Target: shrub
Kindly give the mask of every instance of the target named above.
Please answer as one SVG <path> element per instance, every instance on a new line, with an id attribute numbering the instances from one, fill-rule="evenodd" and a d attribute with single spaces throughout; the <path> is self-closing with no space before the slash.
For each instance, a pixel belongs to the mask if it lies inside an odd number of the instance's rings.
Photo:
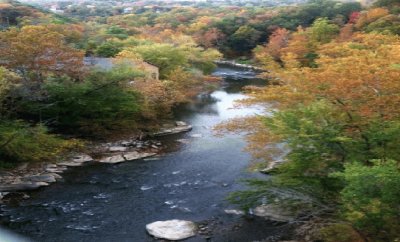
<path id="1" fill-rule="evenodd" d="M 343 224 L 335 223 L 337 224 L 332 224 L 323 228 L 319 231 L 319 234 L 323 241 L 328 242 L 363 242 L 365 241 L 355 229 L 351 226 L 347 224 Z"/>
<path id="2" fill-rule="evenodd" d="M 1 120 L 0 123 L 0 167 L 9 167 L 14 166 L 20 162 L 26 162 L 47 161 L 56 159 L 58 155 L 71 149 L 76 148 L 80 145 L 79 141 L 72 139 L 67 141 L 55 135 L 47 133 L 46 128 L 42 125 L 32 126 L 25 122 L 21 121 Z"/>
<path id="3" fill-rule="evenodd" d="M 47 98 L 41 101 L 25 101 L 22 112 L 42 121 L 51 126 L 56 128 L 61 131 L 73 133 L 78 133 L 91 136 L 100 136 L 114 130 L 120 130 L 123 128 L 130 128 L 134 127 L 139 108 L 140 101 L 137 92 L 128 87 L 128 82 L 134 78 L 137 74 L 135 71 L 122 67 L 109 72 L 100 71 L 96 71 L 90 74 L 84 81 L 77 83 L 65 78 L 58 78 L 48 81 L 43 88 Z"/>
<path id="4" fill-rule="evenodd" d="M 346 219 L 358 228 L 362 230 L 377 241 L 395 241 L 400 238 L 398 232 L 400 229 L 400 225 L 398 217 L 400 213 L 399 203 L 400 197 L 400 193 L 399 189 L 400 183 L 400 172 L 398 168 L 398 163 L 390 160 L 385 162 L 381 160 L 376 160 L 374 165 L 369 167 L 356 163 L 346 165 L 343 173 L 335 174 L 345 180 L 346 184 L 345 188 L 341 191 L 343 206 L 343 214 Z"/>

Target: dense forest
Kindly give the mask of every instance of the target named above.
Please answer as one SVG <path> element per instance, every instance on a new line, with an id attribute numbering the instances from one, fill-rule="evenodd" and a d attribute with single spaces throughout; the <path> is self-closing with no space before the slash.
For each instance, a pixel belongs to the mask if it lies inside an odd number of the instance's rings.
<path id="1" fill-rule="evenodd" d="M 276 110 L 270 115 L 234 120 L 220 127 L 229 131 L 247 131 L 249 148 L 254 157 L 256 169 L 272 174 L 268 180 L 250 180 L 246 182 L 254 189 L 232 193 L 229 199 L 247 210 L 265 198 L 302 214 L 297 235 L 310 241 L 396 241 L 400 239 L 400 189 L 399 153 L 400 131 L 400 3 L 395 0 L 379 0 L 367 9 L 356 2 L 339 2 L 327 0 L 312 0 L 302 5 L 279 7 L 255 7 L 177 8 L 161 11 L 147 9 L 125 14 L 111 11 L 89 12 L 76 8 L 59 15 L 13 1 L 0 2 L 0 167 L 9 168 L 21 163 L 56 159 L 67 152 L 82 149 L 86 140 L 105 139 L 127 130 L 148 131 L 158 127 L 160 121 L 171 118 L 171 112 L 178 104 L 190 101 L 191 97 L 202 91 L 212 90 L 218 83 L 218 79 L 210 75 L 216 66 L 214 61 L 224 58 L 256 66 L 266 70 L 261 75 L 269 84 L 264 87 L 246 87 L 250 98 L 243 101 L 244 105 L 258 104 Z M 112 58 L 112 69 L 90 68 L 84 64 L 85 58 Z M 159 78 L 149 81 L 147 75 L 149 65 L 158 68 Z M 278 162 L 274 158 L 283 153 L 285 160 Z"/>

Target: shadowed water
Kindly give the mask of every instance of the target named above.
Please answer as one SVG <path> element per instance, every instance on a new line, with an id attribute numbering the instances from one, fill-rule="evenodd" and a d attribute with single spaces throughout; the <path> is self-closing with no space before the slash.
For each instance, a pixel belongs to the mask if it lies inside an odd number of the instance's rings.
<path id="1" fill-rule="evenodd" d="M 238 180 L 253 177 L 260 177 L 260 174 L 246 172 L 251 157 L 243 151 L 245 142 L 240 135 L 227 135 L 223 137 L 217 137 L 213 134 L 212 127 L 221 122 L 240 115 L 251 115 L 261 111 L 257 108 L 233 109 L 233 102 L 246 97 L 240 91 L 244 85 L 255 84 L 259 85 L 265 83 L 255 78 L 254 72 L 221 67 L 215 71 L 215 75 L 224 77 L 224 83 L 219 89 L 210 94 L 198 96 L 193 103 L 182 106 L 176 114 L 177 120 L 183 120 L 193 125 L 193 131 L 186 133 L 163 138 L 163 143 L 167 146 L 165 155 L 159 157 L 114 165 L 98 164 L 70 169 L 64 176 L 64 180 L 44 189 L 30 194 L 31 198 L 15 206 L 3 205 L 1 213 L 8 228 L 29 238 L 39 241 L 155 241 L 145 230 L 145 224 L 159 220 L 184 219 L 199 222 L 206 220 L 213 220 L 213 234 L 208 241 L 253 241 L 276 235 L 286 235 L 286 228 L 277 226 L 260 219 L 247 219 L 239 216 L 225 214 L 223 210 L 233 207 L 224 200 L 230 192 L 243 188 Z M 187 241 L 205 241 L 206 237 L 199 235 Z"/>

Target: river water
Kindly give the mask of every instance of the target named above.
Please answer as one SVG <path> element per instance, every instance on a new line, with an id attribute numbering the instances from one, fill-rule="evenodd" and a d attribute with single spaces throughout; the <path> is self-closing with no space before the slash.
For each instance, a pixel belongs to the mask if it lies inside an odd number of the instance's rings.
<path id="1" fill-rule="evenodd" d="M 235 69 L 227 67 L 219 67 L 213 75 L 224 77 L 223 83 L 219 89 L 209 94 L 199 95 L 193 103 L 182 106 L 176 114 L 176 119 L 185 121 L 193 125 L 193 131 L 162 138 L 166 152 L 158 157 L 115 165 L 103 164 L 95 164 L 71 169 L 63 175 L 63 181 L 29 194 L 30 198 L 13 205 L 1 205 L 1 215 L 7 228 L 36 241 L 156 241 L 145 232 L 145 224 L 159 220 L 182 219 L 207 223 L 212 232 L 210 236 L 199 235 L 186 241 L 255 241 L 267 238 L 271 241 L 287 236 L 289 229 L 284 225 L 278 225 L 259 219 L 227 214 L 223 210 L 233 208 L 225 199 L 230 192 L 244 188 L 239 180 L 245 178 L 262 177 L 262 174 L 246 172 L 251 156 L 242 150 L 247 145 L 240 134 L 231 134 L 220 137 L 215 136 L 212 129 L 214 125 L 240 115 L 250 115 L 261 112 L 258 108 L 233 109 L 234 102 L 245 97 L 241 91 L 242 87 L 249 84 L 262 85 L 266 82 L 257 79 L 252 71 Z"/>

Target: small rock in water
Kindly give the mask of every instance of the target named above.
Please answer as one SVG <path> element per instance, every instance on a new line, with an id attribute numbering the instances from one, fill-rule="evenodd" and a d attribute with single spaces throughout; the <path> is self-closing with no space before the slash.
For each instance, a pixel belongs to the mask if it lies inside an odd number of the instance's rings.
<path id="1" fill-rule="evenodd" d="M 171 240 L 175 241 L 176 240 L 181 240 L 186 239 L 190 237 L 195 236 L 196 232 L 196 226 L 193 222 L 189 221 L 182 220 L 178 220 L 174 219 L 176 220 L 159 221 L 151 223 L 146 225 L 146 229 L 149 234 L 157 238 Z"/>
<path id="2" fill-rule="evenodd" d="M 176 126 L 185 126 L 188 124 L 182 121 L 177 121 L 175 122 Z"/>
<path id="3" fill-rule="evenodd" d="M 8 192 L 0 192 L 0 203 L 1 205 L 1 200 L 7 195 L 10 193 Z"/>
<path id="4" fill-rule="evenodd" d="M 46 175 L 51 175 L 52 176 L 56 179 L 62 179 L 62 176 L 56 173 L 49 173 Z"/>
<path id="5" fill-rule="evenodd" d="M 133 142 L 127 141 L 122 141 L 121 144 L 122 146 L 127 147 L 134 145 L 133 144 Z"/>
<path id="6" fill-rule="evenodd" d="M 45 171 L 52 173 L 63 173 L 66 169 L 59 167 L 57 168 L 46 168 Z"/>
<path id="7" fill-rule="evenodd" d="M 223 211 L 228 214 L 239 215 L 244 215 L 244 212 L 240 210 L 231 209 L 227 209 Z"/>
<path id="8" fill-rule="evenodd" d="M 109 147 L 109 151 L 112 152 L 123 152 L 127 150 L 129 148 L 122 146 L 112 146 L 114 147 Z"/>
<path id="9" fill-rule="evenodd" d="M 190 137 L 195 138 L 200 138 L 204 136 L 201 134 L 191 134 Z"/>

